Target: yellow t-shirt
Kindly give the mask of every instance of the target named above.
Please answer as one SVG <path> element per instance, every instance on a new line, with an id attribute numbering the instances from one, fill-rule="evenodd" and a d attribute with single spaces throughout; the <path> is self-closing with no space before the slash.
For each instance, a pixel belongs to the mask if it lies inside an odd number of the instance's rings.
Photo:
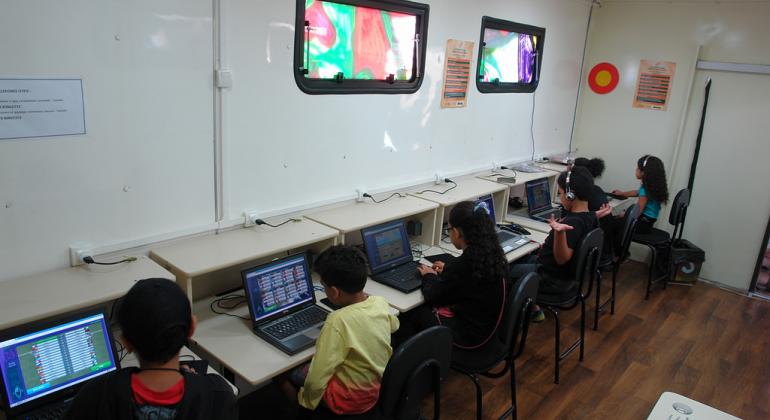
<path id="1" fill-rule="evenodd" d="M 316 409 L 322 397 L 330 410 L 338 414 L 356 414 L 366 412 L 376 404 L 383 372 L 392 354 L 390 342 L 391 334 L 399 328 L 398 318 L 390 313 L 389 306 L 384 298 L 370 295 L 365 301 L 350 305 L 332 312 L 326 319 L 316 343 L 316 352 L 311 362 L 304 386 L 299 390 L 298 399 L 301 405 L 309 409 Z"/>

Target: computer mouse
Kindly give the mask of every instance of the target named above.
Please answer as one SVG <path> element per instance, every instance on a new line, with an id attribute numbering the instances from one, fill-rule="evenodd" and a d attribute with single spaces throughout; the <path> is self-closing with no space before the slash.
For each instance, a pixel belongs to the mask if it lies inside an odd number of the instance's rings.
<path id="1" fill-rule="evenodd" d="M 517 234 L 522 235 L 529 235 L 532 233 L 520 225 L 514 223 L 510 223 L 512 224 L 501 226 L 505 229 Z"/>

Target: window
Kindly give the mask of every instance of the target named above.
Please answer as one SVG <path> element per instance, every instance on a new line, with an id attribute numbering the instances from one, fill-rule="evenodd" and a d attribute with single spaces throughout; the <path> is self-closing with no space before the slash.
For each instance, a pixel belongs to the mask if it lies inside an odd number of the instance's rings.
<path id="1" fill-rule="evenodd" d="M 532 92 L 537 88 L 542 60 L 545 29 L 484 16 L 482 20 L 478 59 L 476 84 L 479 91 L 483 93 Z"/>
<path id="2" fill-rule="evenodd" d="M 295 35 L 294 73 L 297 84 L 303 92 L 310 94 L 392 93 L 414 93 L 420 88 L 423 77 L 425 51 L 429 6 L 404 0 L 297 0 L 297 21 Z"/>

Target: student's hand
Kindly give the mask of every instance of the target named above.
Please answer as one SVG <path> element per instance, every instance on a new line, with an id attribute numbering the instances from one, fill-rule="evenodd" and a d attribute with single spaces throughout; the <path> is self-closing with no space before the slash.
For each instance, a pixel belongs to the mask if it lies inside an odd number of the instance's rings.
<path id="1" fill-rule="evenodd" d="M 426 266 L 421 264 L 418 264 L 417 269 L 421 276 L 425 276 L 427 274 L 437 274 L 436 270 L 435 270 L 431 267 Z"/>
<path id="2" fill-rule="evenodd" d="M 194 368 L 190 367 L 190 366 L 185 364 L 181 364 L 180 366 L 180 370 L 186 371 L 186 372 L 194 374 L 196 374 L 199 372 L 196 372 Z"/>
<path id="3" fill-rule="evenodd" d="M 616 189 L 613 189 L 611 193 L 616 195 L 625 196 L 624 192 L 620 190 Z"/>
<path id="4" fill-rule="evenodd" d="M 550 218 L 548 221 L 549 226 L 556 232 L 565 232 L 565 231 L 574 229 L 574 227 L 573 226 L 561 223 L 564 219 L 565 218 L 555 219 L 553 215 L 552 214 Z"/>
<path id="5" fill-rule="evenodd" d="M 612 213 L 612 208 L 607 203 L 603 203 L 600 209 L 595 212 L 597 218 L 602 218 Z"/>
<path id="6" fill-rule="evenodd" d="M 442 273 L 444 268 L 444 262 L 440 261 L 435 261 L 432 267 L 437 273 Z"/>

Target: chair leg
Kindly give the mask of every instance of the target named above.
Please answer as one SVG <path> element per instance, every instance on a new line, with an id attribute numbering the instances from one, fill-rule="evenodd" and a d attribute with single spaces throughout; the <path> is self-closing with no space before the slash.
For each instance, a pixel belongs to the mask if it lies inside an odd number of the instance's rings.
<path id="1" fill-rule="evenodd" d="M 600 313 L 601 299 L 601 281 L 602 283 L 601 273 L 598 273 L 597 277 L 596 292 L 595 302 L 594 319 L 593 329 L 594 331 L 598 330 L 598 326 Z"/>
<path id="2" fill-rule="evenodd" d="M 476 416 L 477 420 L 482 420 L 482 389 L 479 380 L 477 376 L 473 374 L 465 374 L 471 378 L 475 386 L 476 390 Z"/>
<path id="3" fill-rule="evenodd" d="M 516 391 L 516 382 L 515 365 L 515 361 L 512 360 L 509 374 L 510 378 L 511 407 L 506 410 L 497 420 L 502 420 L 506 418 L 510 415 L 512 420 L 517 420 Z"/>
<path id="4" fill-rule="evenodd" d="M 617 276 L 619 269 L 619 264 L 617 263 L 613 265 L 612 283 L 611 298 L 611 313 L 613 316 L 615 312 L 616 292 L 616 284 Z"/>
<path id="5" fill-rule="evenodd" d="M 584 354 L 585 332 L 585 319 L 586 315 L 585 300 L 581 299 L 581 308 L 580 331 L 580 354 L 579 361 L 583 362 L 584 358 Z"/>
<path id="6" fill-rule="evenodd" d="M 649 268 L 648 277 L 647 288 L 645 297 L 645 301 L 649 299 L 654 272 L 654 268 L 656 263 L 657 256 L 657 252 L 653 246 L 648 246 L 651 251 L 651 260 Z"/>
<path id="7" fill-rule="evenodd" d="M 559 375 L 560 351 L 560 321 L 557 310 L 545 305 L 545 309 L 549 312 L 554 316 L 555 324 L 555 347 L 554 351 L 555 357 L 555 370 L 554 383 L 559 384 Z"/>

